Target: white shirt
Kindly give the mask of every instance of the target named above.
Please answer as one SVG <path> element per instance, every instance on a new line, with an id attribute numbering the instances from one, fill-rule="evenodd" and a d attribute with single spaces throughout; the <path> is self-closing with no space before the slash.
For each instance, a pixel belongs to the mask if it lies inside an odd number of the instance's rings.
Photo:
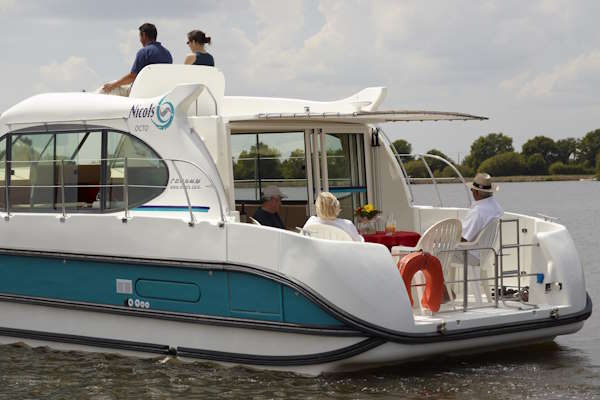
<path id="1" fill-rule="evenodd" d="M 322 219 L 316 216 L 312 216 L 305 222 L 304 228 L 314 224 L 324 224 L 336 227 L 343 230 L 347 233 L 352 237 L 353 241 L 358 241 L 363 242 L 364 238 L 359 234 L 356 228 L 352 222 L 348 220 L 344 219 L 337 218 L 334 220 L 330 220 Z"/>
<path id="2" fill-rule="evenodd" d="M 493 196 L 487 198 L 477 201 L 469 211 L 462 221 L 462 237 L 468 241 L 473 241 L 482 229 L 494 218 L 502 218 L 504 211 Z"/>

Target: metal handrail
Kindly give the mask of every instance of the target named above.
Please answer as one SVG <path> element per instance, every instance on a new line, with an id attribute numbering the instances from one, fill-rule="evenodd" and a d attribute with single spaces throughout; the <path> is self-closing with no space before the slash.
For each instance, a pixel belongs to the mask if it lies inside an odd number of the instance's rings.
<path id="1" fill-rule="evenodd" d="M 404 177 L 409 191 L 410 197 L 410 203 L 414 205 L 414 195 L 412 191 L 412 188 L 410 184 L 408 175 L 401 158 L 399 158 L 399 154 L 397 150 L 385 132 L 382 128 L 378 128 L 378 133 L 385 145 L 389 147 L 397 160 L 399 161 L 401 171 Z"/>
<path id="2" fill-rule="evenodd" d="M 210 185 L 203 185 L 204 188 L 211 187 L 215 193 L 219 207 L 220 222 L 220 226 L 223 226 L 225 222 L 225 215 L 221 197 L 218 189 L 212 178 L 199 166 L 195 163 L 187 160 L 177 159 L 148 158 L 130 157 L 120 157 L 118 158 L 99 158 L 79 159 L 79 163 L 87 161 L 97 161 L 99 166 L 105 161 L 124 161 L 124 167 L 123 184 L 113 184 L 81 185 L 65 184 L 64 169 L 65 162 L 75 163 L 75 160 L 54 160 L 6 160 L 3 162 L 6 169 L 12 168 L 14 164 L 53 164 L 60 163 L 59 185 L 21 185 L 15 186 L 6 183 L 0 187 L 4 186 L 5 206 L 5 218 L 9 219 L 11 215 L 10 192 L 10 187 L 29 188 L 60 188 L 61 192 L 61 221 L 66 220 L 65 188 L 72 188 L 95 187 L 101 188 L 120 187 L 124 188 L 124 223 L 129 217 L 129 188 L 156 188 L 167 189 L 169 185 L 144 185 L 130 184 L 128 178 L 128 170 L 130 161 L 154 161 L 171 162 L 180 180 L 184 190 L 188 209 L 190 213 L 190 226 L 195 225 L 195 218 L 193 212 L 193 208 L 187 186 L 179 169 L 177 163 L 189 164 L 201 173 L 208 181 Z"/>
<path id="3" fill-rule="evenodd" d="M 449 253 L 453 254 L 458 252 L 463 254 L 463 281 L 445 281 L 444 284 L 453 283 L 463 283 L 463 312 L 468 311 L 468 283 L 473 281 L 494 280 L 494 307 L 498 308 L 499 303 L 498 290 L 499 270 L 498 272 L 499 262 L 498 263 L 499 256 L 498 252 L 492 247 L 475 247 L 467 249 L 460 249 L 442 250 L 438 253 Z M 487 250 L 493 252 L 494 258 L 494 277 L 483 279 L 468 279 L 468 251 L 480 251 L 482 250 Z"/>
<path id="4" fill-rule="evenodd" d="M 463 253 L 463 280 L 444 281 L 444 284 L 463 284 L 463 311 L 475 308 L 468 305 L 468 284 L 472 282 L 494 281 L 494 298 L 493 307 L 498 308 L 500 300 L 506 308 L 511 306 L 505 302 L 512 299 L 505 298 L 502 288 L 506 287 L 503 282 L 503 278 L 508 277 L 517 277 L 518 281 L 517 288 L 517 293 L 519 293 L 519 304 L 533 308 L 537 308 L 537 305 L 525 302 L 520 296 L 521 292 L 521 278 L 538 276 L 538 273 L 527 273 L 523 274 L 519 265 L 516 274 L 506 275 L 503 270 L 502 257 L 506 256 L 502 251 L 505 247 L 501 247 L 499 251 L 492 247 L 475 247 L 467 249 L 460 249 L 442 250 L 438 253 Z M 486 278 L 468 278 L 468 267 L 467 256 L 469 251 L 491 251 L 493 255 L 494 276 Z M 533 243 L 518 243 L 512 247 L 534 247 L 540 245 Z M 477 306 L 477 308 L 491 307 L 492 305 Z M 416 284 L 410 286 L 422 286 L 422 284 Z M 515 222 L 512 220 L 507 220 L 507 222 Z"/>
<path id="5" fill-rule="evenodd" d="M 431 158 L 442 162 L 451 167 L 458 177 L 463 185 L 466 194 L 468 206 L 471 207 L 472 201 L 467 183 L 466 181 L 458 169 L 450 162 L 446 159 L 437 155 L 426 153 L 414 153 L 412 154 L 397 154 L 397 159 L 402 163 L 401 157 L 410 157 L 418 159 L 420 158 L 424 163 L 429 174 L 430 178 L 415 178 L 407 177 L 407 183 L 410 187 L 410 181 L 417 179 L 431 179 L 435 187 L 440 205 L 443 206 L 441 196 L 439 190 L 437 186 L 437 181 L 445 179 L 446 178 L 439 178 L 435 177 L 425 159 L 426 158 Z"/>
<path id="6" fill-rule="evenodd" d="M 427 169 L 431 179 L 435 186 L 440 206 L 443 206 L 441 195 L 437 187 L 437 178 L 434 176 L 425 159 L 426 157 L 435 159 L 440 161 L 451 167 L 451 168 L 463 184 L 466 192 L 468 206 L 471 207 L 472 201 L 466 181 L 456 166 L 444 158 L 433 154 L 425 153 L 417 153 L 411 154 L 399 153 L 383 129 L 379 128 L 378 129 L 379 134 L 385 144 L 390 147 L 396 159 L 399 163 L 401 171 L 405 179 L 409 191 L 411 204 L 414 204 L 414 194 L 412 190 L 411 183 L 412 178 L 409 177 L 401 157 L 409 157 L 413 158 L 417 157 L 422 159 Z"/>
<path id="7" fill-rule="evenodd" d="M 174 162 L 173 161 L 173 166 L 177 173 L 182 184 L 186 198 L 190 215 L 190 219 L 189 224 L 191 226 L 195 225 L 195 222 L 192 208 L 189 196 L 185 182 L 179 170 Z"/>
<path id="8" fill-rule="evenodd" d="M 124 171 L 123 176 L 124 192 L 125 214 L 123 219 L 123 223 L 128 221 L 129 213 L 129 205 L 128 207 L 129 201 L 129 196 L 128 175 L 128 164 L 127 157 L 125 157 L 124 160 Z"/>
<path id="9" fill-rule="evenodd" d="M 422 155 L 416 156 L 421 158 L 432 180 L 434 187 L 435 190 L 437 194 L 439 205 L 441 207 L 443 207 L 443 204 L 440 192 L 439 191 L 435 177 L 425 158 L 426 157 Z"/>

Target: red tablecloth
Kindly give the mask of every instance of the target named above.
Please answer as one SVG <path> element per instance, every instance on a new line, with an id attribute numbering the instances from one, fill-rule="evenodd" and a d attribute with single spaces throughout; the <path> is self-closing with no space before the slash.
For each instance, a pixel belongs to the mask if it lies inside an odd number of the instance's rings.
<path id="1" fill-rule="evenodd" d="M 390 235 L 383 232 L 378 232 L 374 234 L 367 234 L 363 235 L 366 242 L 378 243 L 384 245 L 390 249 L 394 246 L 398 246 L 398 245 L 414 247 L 417 243 L 420 238 L 420 234 L 415 232 L 403 231 L 397 231 Z"/>

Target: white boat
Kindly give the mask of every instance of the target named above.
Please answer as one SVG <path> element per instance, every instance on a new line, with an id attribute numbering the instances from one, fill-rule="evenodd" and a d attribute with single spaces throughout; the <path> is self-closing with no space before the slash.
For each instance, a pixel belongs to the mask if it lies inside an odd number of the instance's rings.
<path id="1" fill-rule="evenodd" d="M 327 102 L 261 97 L 224 96 L 225 78 L 216 68 L 178 65 L 151 65 L 140 72 L 127 97 L 87 93 L 42 94 L 23 100 L 0 116 L 0 214 L 0 334 L 2 343 L 22 341 L 62 348 L 177 357 L 311 374 L 365 369 L 453 353 L 481 351 L 539 341 L 578 331 L 592 312 L 581 263 L 569 233 L 561 224 L 531 216 L 506 213 L 494 251 L 502 256 L 489 258 L 480 271 L 487 271 L 488 280 L 452 281 L 454 296 L 435 313 L 410 305 L 407 288 L 388 248 L 379 244 L 319 239 L 293 230 L 314 213 L 314 196 L 322 190 L 336 193 L 342 206 L 342 216 L 351 219 L 354 208 L 370 201 L 386 215 L 393 213 L 399 230 L 423 233 L 441 219 L 463 217 L 467 209 L 415 205 L 405 173 L 385 135 L 374 124 L 397 121 L 480 120 L 485 118 L 466 114 L 422 111 L 380 111 L 386 88 L 368 88 L 343 100 Z M 288 195 L 281 212 L 289 231 L 239 221 L 259 205 L 261 187 L 276 183 Z M 485 295 L 477 297 L 469 287 L 484 287 Z"/>

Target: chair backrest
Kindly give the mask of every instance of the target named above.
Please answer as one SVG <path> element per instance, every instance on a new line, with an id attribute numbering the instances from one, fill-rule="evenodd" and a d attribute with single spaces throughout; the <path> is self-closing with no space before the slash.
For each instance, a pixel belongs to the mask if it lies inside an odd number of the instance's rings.
<path id="1" fill-rule="evenodd" d="M 316 238 L 333 240 L 344 241 L 351 241 L 353 240 L 351 236 L 343 230 L 334 226 L 323 224 L 312 224 L 304 228 L 304 231 L 307 231 L 311 237 L 316 237 Z"/>
<path id="2" fill-rule="evenodd" d="M 462 230 L 461 222 L 457 219 L 445 219 L 438 222 L 425 231 L 417 243 L 416 248 L 432 254 L 438 258 L 443 268 L 447 265 L 452 255 L 451 250 L 454 250 L 456 246 L 460 241 Z"/>
<path id="3" fill-rule="evenodd" d="M 472 242 L 474 247 L 479 248 L 489 248 L 493 247 L 495 243 L 498 236 L 499 228 L 499 218 L 493 218 L 478 234 Z M 482 250 L 482 256 L 480 261 L 480 265 L 485 265 L 487 260 L 493 253 L 489 251 Z"/>

